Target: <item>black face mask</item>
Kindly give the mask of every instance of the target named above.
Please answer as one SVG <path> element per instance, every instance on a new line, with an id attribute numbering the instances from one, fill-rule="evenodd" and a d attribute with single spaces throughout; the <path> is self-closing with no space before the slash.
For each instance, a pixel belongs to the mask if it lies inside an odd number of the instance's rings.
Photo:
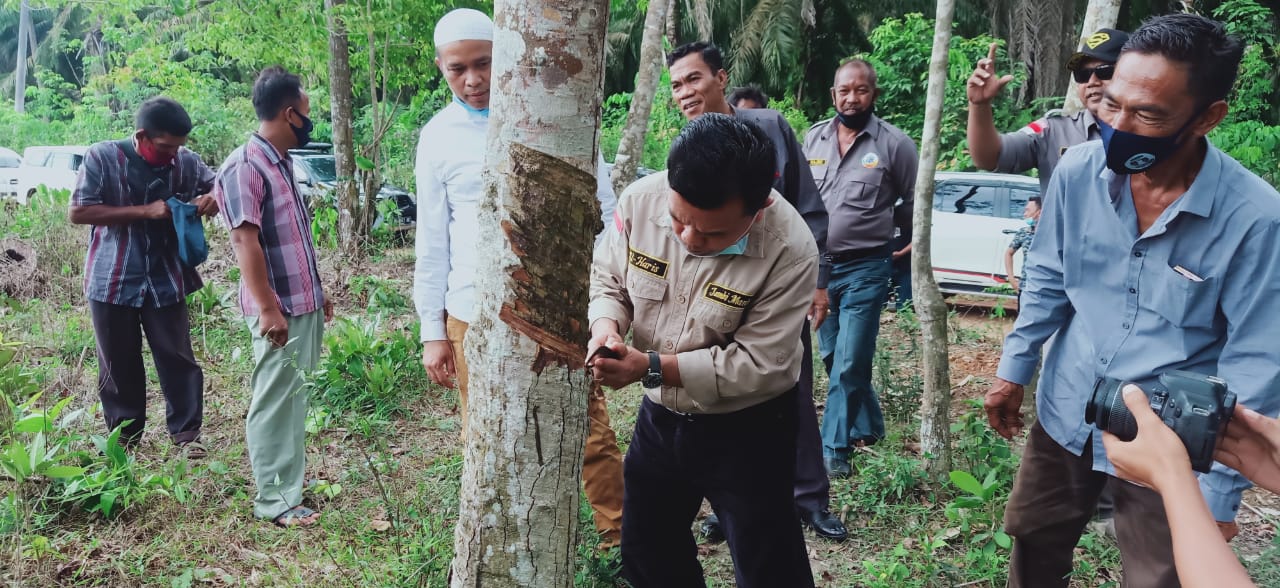
<path id="1" fill-rule="evenodd" d="M 1198 111 L 1172 135 L 1161 137 L 1153 137 L 1117 130 L 1101 119 L 1097 121 L 1107 160 L 1107 167 L 1117 174 L 1126 175 L 1144 172 L 1167 158 L 1179 149 L 1184 139 L 1183 132 L 1195 122 L 1203 111 Z"/>
<path id="2" fill-rule="evenodd" d="M 290 122 L 288 123 L 295 136 L 297 143 L 297 147 L 303 147 L 309 143 L 311 139 L 311 134 L 314 128 L 314 124 L 309 117 L 294 109 L 294 111 L 303 122 L 301 127 L 295 126 Z"/>
<path id="3" fill-rule="evenodd" d="M 852 130 L 863 130 L 869 122 L 870 117 L 873 115 L 875 108 L 874 102 L 869 108 L 852 115 L 848 115 L 838 112 L 836 118 L 842 125 Z"/>

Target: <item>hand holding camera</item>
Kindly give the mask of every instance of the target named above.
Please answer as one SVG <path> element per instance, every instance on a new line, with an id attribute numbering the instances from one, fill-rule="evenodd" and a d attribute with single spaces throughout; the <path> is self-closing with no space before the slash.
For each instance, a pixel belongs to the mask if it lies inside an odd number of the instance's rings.
<path id="1" fill-rule="evenodd" d="M 1270 418 L 1237 404 L 1231 425 L 1227 429 L 1215 454 L 1216 460 L 1238 471 L 1258 486 L 1275 493 L 1280 493 L 1280 420 Z"/>
<path id="2" fill-rule="evenodd" d="M 1134 441 L 1140 430 L 1157 429 L 1154 424 L 1163 423 L 1185 446 L 1192 469 L 1207 473 L 1212 466 L 1215 447 L 1230 420 L 1236 405 L 1236 395 L 1229 391 L 1225 382 L 1218 378 L 1186 371 L 1172 371 L 1159 376 L 1159 383 L 1149 387 L 1149 404 L 1143 404 L 1142 390 L 1115 379 L 1102 379 L 1097 383 L 1086 409 L 1085 421 L 1112 434 L 1121 441 Z M 1110 457 L 1112 445 L 1107 446 Z"/>

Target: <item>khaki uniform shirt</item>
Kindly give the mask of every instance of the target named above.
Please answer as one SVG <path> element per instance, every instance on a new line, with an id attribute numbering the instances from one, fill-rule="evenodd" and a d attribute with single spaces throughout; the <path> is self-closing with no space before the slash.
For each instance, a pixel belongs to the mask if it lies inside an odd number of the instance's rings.
<path id="1" fill-rule="evenodd" d="M 834 254 L 886 245 L 895 235 L 894 209 L 899 207 L 908 211 L 912 208 L 918 163 L 918 153 L 914 142 L 900 130 L 873 114 L 866 126 L 855 138 L 853 145 L 842 158 L 839 152 L 837 128 L 840 123 L 833 118 L 813 125 L 806 136 L 804 148 L 814 178 L 829 213 L 828 250 Z M 907 222 L 896 227 L 903 233 L 909 233 L 911 214 L 899 216 Z"/>
<path id="2" fill-rule="evenodd" d="M 676 355 L 684 387 L 665 386 L 645 392 L 650 400 L 678 413 L 729 413 L 764 402 L 794 388 L 799 377 L 802 357 L 801 336 L 817 276 L 817 249 L 811 232 L 800 214 L 775 191 L 770 204 L 749 231 L 745 253 L 704 258 L 689 255 L 671 227 L 667 173 L 659 171 L 630 185 L 619 200 L 611 230 L 595 253 L 591 275 L 590 324 L 604 317 L 617 321 L 621 334 L 631 330 L 633 347 Z"/>
<path id="3" fill-rule="evenodd" d="M 1097 122 L 1088 110 L 1082 110 L 1069 116 L 1060 110 L 1051 110 L 1042 118 L 1030 123 L 1020 130 L 1001 135 L 1001 147 L 995 171 L 1007 173 L 1023 173 L 1033 168 L 1037 169 L 1043 196 L 1054 170 L 1062 156 L 1068 148 L 1087 141 L 1100 139 Z"/>

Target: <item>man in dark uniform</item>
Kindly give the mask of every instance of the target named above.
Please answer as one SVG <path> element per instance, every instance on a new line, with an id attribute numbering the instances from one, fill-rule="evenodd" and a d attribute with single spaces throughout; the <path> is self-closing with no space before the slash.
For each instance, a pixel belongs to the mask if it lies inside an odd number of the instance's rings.
<path id="1" fill-rule="evenodd" d="M 706 42 L 694 42 L 677 47 L 667 58 L 670 74 L 673 99 L 687 119 L 693 120 L 705 113 L 719 113 L 733 116 L 760 128 L 772 141 L 775 152 L 776 170 L 773 186 L 803 217 L 821 254 L 825 254 L 828 228 L 827 210 L 817 190 L 793 130 L 779 112 L 767 108 L 735 109 L 726 101 L 728 74 L 723 67 L 723 58 L 718 48 Z M 807 327 L 802 333 L 804 349 L 797 399 L 798 429 L 795 494 L 797 511 L 802 520 L 821 536 L 839 541 L 847 538 L 847 531 L 841 521 L 829 513 L 829 480 L 823 466 L 816 411 L 812 398 L 812 340 Z M 828 310 L 827 287 L 830 265 L 821 260 L 810 315 L 814 329 L 822 324 Z M 703 532 L 712 541 L 723 537 L 717 518 L 713 513 L 704 523 Z"/>
<path id="2" fill-rule="evenodd" d="M 837 68 L 831 93 L 837 116 L 814 125 L 806 136 L 804 151 L 832 221 L 828 245 L 832 265 L 831 298 L 837 312 L 819 328 L 820 348 L 831 381 L 822 425 L 823 458 L 830 474 L 846 476 L 851 472 L 849 457 L 853 449 L 875 443 L 886 435 L 881 410 L 871 380 L 880 313 L 888 296 L 894 252 L 891 243 L 896 230 L 909 234 L 918 162 L 916 146 L 905 133 L 873 114 L 878 89 L 875 70 L 866 60 L 854 59 Z"/>
<path id="3" fill-rule="evenodd" d="M 1058 109 L 1047 112 L 1044 117 L 1030 123 L 1018 131 L 1001 134 L 995 128 L 991 103 L 1013 76 L 996 77 L 994 65 L 996 44 L 991 43 L 988 57 L 981 60 L 965 86 L 970 105 L 968 117 L 967 136 L 970 152 L 976 167 L 990 171 L 1009 173 L 1022 173 L 1034 168 L 1038 170 L 1042 195 L 1059 160 L 1068 147 L 1099 138 L 1096 112 L 1102 100 L 1103 91 L 1111 77 L 1128 34 L 1122 31 L 1104 28 L 1091 35 L 1066 64 L 1078 84 L 1077 90 L 1085 109 L 1070 115 Z"/>
<path id="4" fill-rule="evenodd" d="M 632 183 L 618 203 L 611 232 L 594 255 L 591 280 L 589 364 L 598 383 L 617 389 L 639 381 L 646 390 L 624 466 L 625 485 L 621 550 L 624 577 L 636 588 L 704 586 L 691 525 L 705 496 L 722 519 L 740 588 L 814 587 L 802 530 L 793 508 L 797 428 L 796 393 L 804 351 L 800 341 L 817 274 L 818 253 L 801 216 L 770 187 L 775 173 L 772 141 L 759 128 L 723 114 L 707 114 L 688 124 L 672 145 L 667 170 Z M 614 359 L 595 354 L 606 347 Z M 631 332 L 632 347 L 622 337 Z"/>

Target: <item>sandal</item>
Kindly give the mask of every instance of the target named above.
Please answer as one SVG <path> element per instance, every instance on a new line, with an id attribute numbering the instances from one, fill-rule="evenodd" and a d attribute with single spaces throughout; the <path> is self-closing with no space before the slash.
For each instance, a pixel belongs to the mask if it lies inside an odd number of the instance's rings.
<path id="1" fill-rule="evenodd" d="M 197 460 L 206 458 L 208 454 L 207 450 L 203 444 L 196 440 L 194 440 L 179 444 L 179 447 L 187 459 L 195 459 Z"/>
<path id="2" fill-rule="evenodd" d="M 277 526 L 284 528 L 295 527 L 308 527 L 317 524 L 319 520 L 319 513 L 304 506 L 299 505 L 285 511 L 270 521 Z"/>

